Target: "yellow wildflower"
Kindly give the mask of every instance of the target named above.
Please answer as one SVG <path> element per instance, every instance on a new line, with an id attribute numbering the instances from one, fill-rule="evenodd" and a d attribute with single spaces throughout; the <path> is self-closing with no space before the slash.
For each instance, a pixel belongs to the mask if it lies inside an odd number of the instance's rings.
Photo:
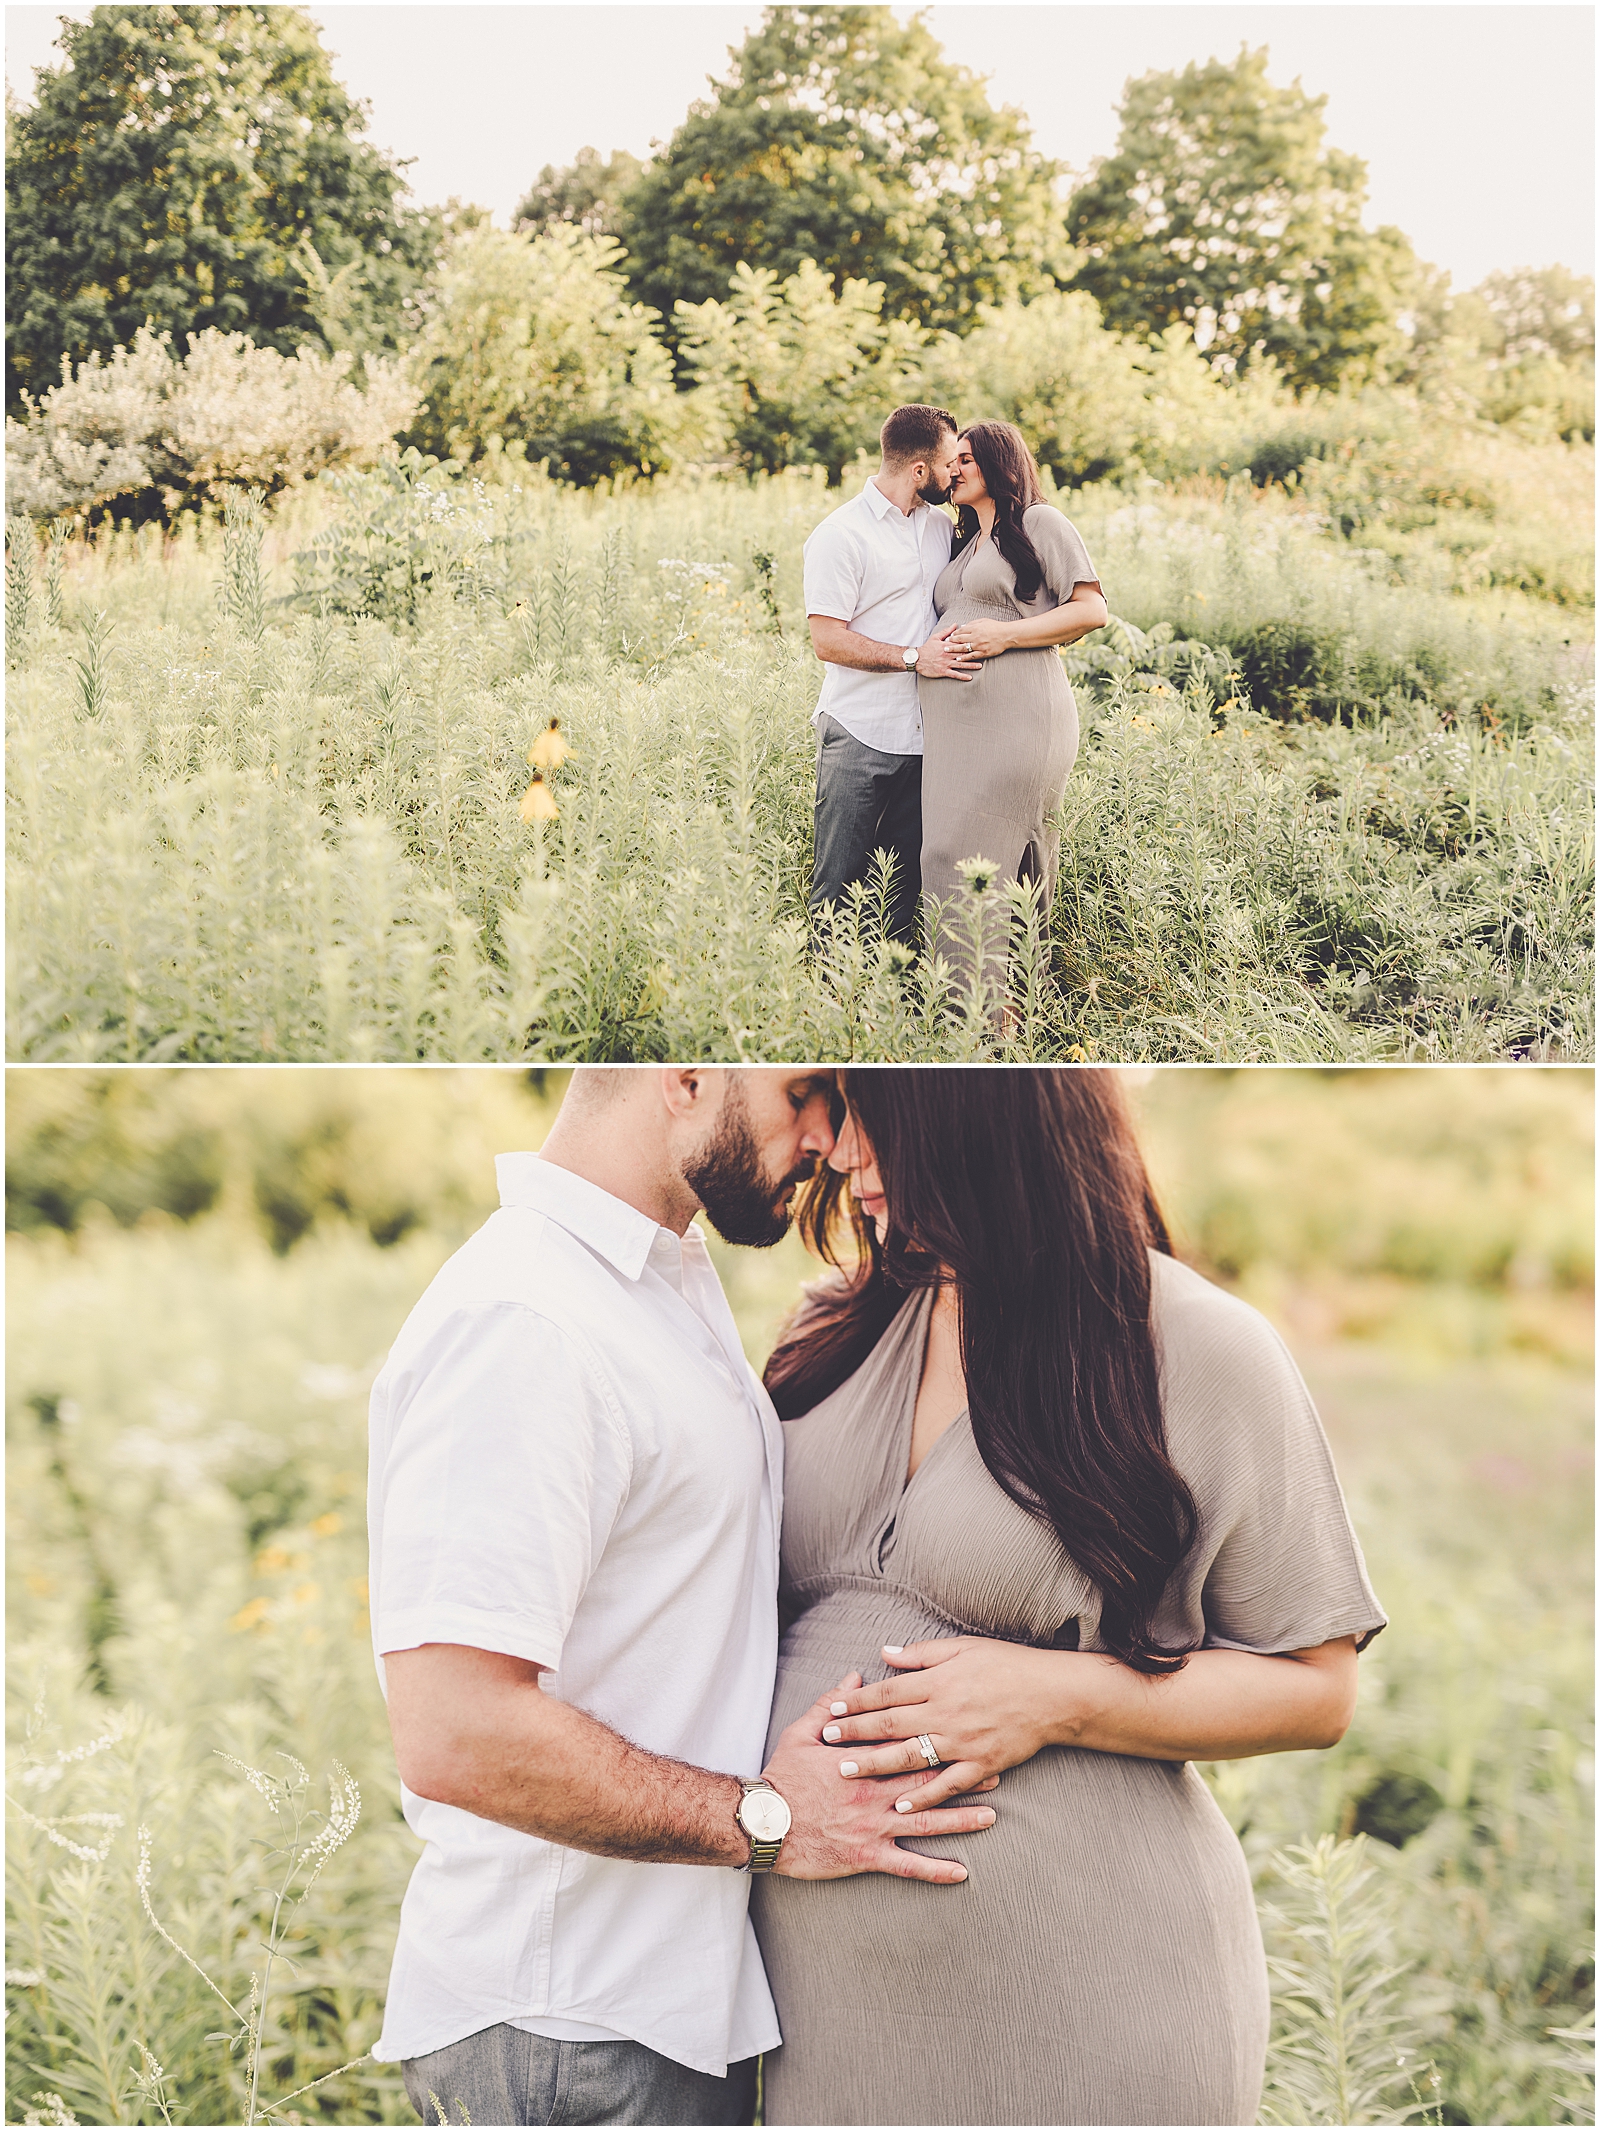
<path id="1" fill-rule="evenodd" d="M 542 771 L 550 771 L 560 767 L 572 750 L 561 733 L 558 718 L 552 716 L 545 731 L 538 735 L 529 750 L 526 759 L 530 765 Z"/>
<path id="2" fill-rule="evenodd" d="M 264 1597 L 257 1597 L 248 1601 L 228 1622 L 229 1630 L 236 1633 L 245 1632 L 263 1624 L 269 1610 L 269 1601 Z"/>
<path id="3" fill-rule="evenodd" d="M 308 1529 L 318 1537 L 331 1537 L 342 1529 L 344 1520 L 339 1512 L 328 1512 L 313 1520 Z"/>
<path id="4" fill-rule="evenodd" d="M 519 803 L 519 816 L 524 823 L 531 823 L 536 820 L 553 820 L 558 818 L 559 811 L 554 798 L 537 772 Z"/>

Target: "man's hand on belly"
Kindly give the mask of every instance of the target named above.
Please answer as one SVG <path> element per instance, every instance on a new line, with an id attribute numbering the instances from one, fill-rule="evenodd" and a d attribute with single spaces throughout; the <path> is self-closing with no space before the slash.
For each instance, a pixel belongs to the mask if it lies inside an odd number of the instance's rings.
<path id="1" fill-rule="evenodd" d="M 897 1838 L 977 1833 L 994 1823 L 995 1813 L 988 1806 L 965 1806 L 907 1814 L 895 1811 L 896 1783 L 867 1780 L 841 1784 L 836 1750 L 823 1744 L 821 1735 L 835 1698 L 861 1686 L 860 1674 L 851 1674 L 783 1732 L 764 1774 L 790 1806 L 794 1821 L 774 1869 L 778 1874 L 799 1879 L 833 1879 L 874 1871 L 937 1884 L 957 1884 L 967 1877 L 966 1867 L 952 1860 L 926 1856 L 898 1847 Z M 998 1784 L 998 1777 L 973 1787 L 986 1791 Z"/>

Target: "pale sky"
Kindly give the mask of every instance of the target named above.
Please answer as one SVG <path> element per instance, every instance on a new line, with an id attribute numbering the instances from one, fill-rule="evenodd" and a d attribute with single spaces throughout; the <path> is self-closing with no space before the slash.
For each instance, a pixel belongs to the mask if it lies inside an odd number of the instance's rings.
<path id="1" fill-rule="evenodd" d="M 990 1 L 927 8 L 929 25 L 951 56 L 990 78 L 992 99 L 1026 112 L 1038 147 L 1079 171 L 1116 145 L 1116 106 L 1128 77 L 1267 44 L 1272 78 L 1325 96 L 1329 141 L 1366 159 L 1370 178 L 1369 222 L 1394 222 L 1463 288 L 1496 269 L 1556 263 L 1590 274 L 1594 249 L 1594 9 L 1575 4 L 1254 5 L 1053 5 Z M 396 0 L 322 6 L 309 4 L 347 89 L 371 104 L 370 138 L 412 163 L 409 180 L 419 200 L 473 199 L 505 219 L 543 163 L 568 163 L 581 145 L 644 153 L 669 134 L 762 11 L 760 5 L 476 4 Z M 87 16 L 88 7 L 7 6 L 5 72 L 14 92 L 31 101 L 33 66 L 50 63 L 59 15 Z"/>

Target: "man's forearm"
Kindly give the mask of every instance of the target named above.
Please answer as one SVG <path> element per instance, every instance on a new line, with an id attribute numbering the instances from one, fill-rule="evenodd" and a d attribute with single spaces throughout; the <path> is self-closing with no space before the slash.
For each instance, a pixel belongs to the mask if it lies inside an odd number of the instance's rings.
<path id="1" fill-rule="evenodd" d="M 733 1816 L 742 1795 L 738 1780 L 640 1749 L 587 1713 L 534 1690 L 544 1705 L 533 1738 L 488 1742 L 451 1803 L 569 1847 L 635 1861 L 743 1865 L 750 1849 Z"/>
<path id="2" fill-rule="evenodd" d="M 903 646 L 885 644 L 836 621 L 821 630 L 813 624 L 813 648 L 821 661 L 855 670 L 878 672 L 904 672 Z"/>
<path id="3" fill-rule="evenodd" d="M 566 1846 L 636 1861 L 743 1865 L 750 1849 L 733 1816 L 742 1794 L 737 1780 L 639 1748 L 591 1715 L 542 1691 L 530 1668 L 516 1678 L 508 1661 L 443 1645 L 388 1658 L 390 1710 L 402 1778 L 417 1794 Z"/>

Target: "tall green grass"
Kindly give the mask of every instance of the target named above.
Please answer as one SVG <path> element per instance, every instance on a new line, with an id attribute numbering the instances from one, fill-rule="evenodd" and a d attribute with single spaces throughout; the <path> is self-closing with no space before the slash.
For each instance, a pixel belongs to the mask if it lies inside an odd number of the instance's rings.
<path id="1" fill-rule="evenodd" d="M 159 2122 L 141 2046 L 159 2063 L 173 2122 L 241 2122 L 249 2067 L 211 1990 L 152 1928 L 139 1893 L 140 1826 L 149 1828 L 150 1897 L 162 1925 L 242 2010 L 272 1911 L 259 1847 L 276 1829 L 266 1802 L 217 1751 L 272 1773 L 292 1754 L 317 1777 L 341 1762 L 359 1785 L 364 1815 L 292 1922 L 266 2007 L 259 2088 L 266 2107 L 367 2052 L 376 2035 L 401 1891 L 413 1861 L 366 1636 L 362 1505 L 365 1389 L 406 1309 L 489 1199 L 492 1151 L 540 1142 L 550 1109 L 513 1074 L 116 1076 L 98 1099 L 80 1075 L 11 1074 L 11 1156 L 23 1233 L 11 1239 L 7 1590 L 11 1637 L 7 2116 L 15 2122 L 52 2093 L 82 2122 Z M 1137 1093 L 1161 1191 L 1186 1251 L 1268 1306 L 1289 1334 L 1320 1404 L 1390 1627 L 1364 1656 L 1356 1720 L 1339 1748 L 1208 1769 L 1254 1869 L 1277 1981 L 1266 2120 L 1566 2123 L 1593 2119 L 1580 2039 L 1593 2001 L 1592 1470 L 1587 1353 L 1588 1074 L 1161 1074 Z M 811 1267 L 794 1239 L 774 1253 L 716 1250 L 749 1351 L 759 1359 Z M 280 2121 L 409 2121 L 397 2076 L 366 2061 L 280 2112 Z M 1363 1836 L 1363 1858 L 1313 1847 Z"/>
<path id="2" fill-rule="evenodd" d="M 1573 623 L 1512 592 L 1476 602 L 1394 578 L 1390 563 L 1329 540 L 1310 513 L 1245 483 L 1073 501 L 1124 628 L 1069 656 L 1087 719 L 1064 806 L 1061 881 L 1047 939 L 1015 961 L 1012 1011 L 963 989 L 958 970 L 911 969 L 877 937 L 870 894 L 817 950 L 806 928 L 816 666 L 799 609 L 799 544 L 836 498 L 803 474 L 751 484 L 691 480 L 612 496 L 408 485 L 399 473 L 345 480 L 336 500 L 304 498 L 268 534 L 261 576 L 251 530 L 121 534 L 70 554 L 56 627 L 36 596 L 10 646 L 10 1056 L 73 1061 L 759 1057 L 1239 1059 L 1587 1057 L 1592 1052 L 1590 697 Z M 530 746 L 555 716 L 573 752 L 544 782 L 558 818 L 524 820 Z M 992 931 L 1007 911 L 995 888 L 960 924 Z"/>

